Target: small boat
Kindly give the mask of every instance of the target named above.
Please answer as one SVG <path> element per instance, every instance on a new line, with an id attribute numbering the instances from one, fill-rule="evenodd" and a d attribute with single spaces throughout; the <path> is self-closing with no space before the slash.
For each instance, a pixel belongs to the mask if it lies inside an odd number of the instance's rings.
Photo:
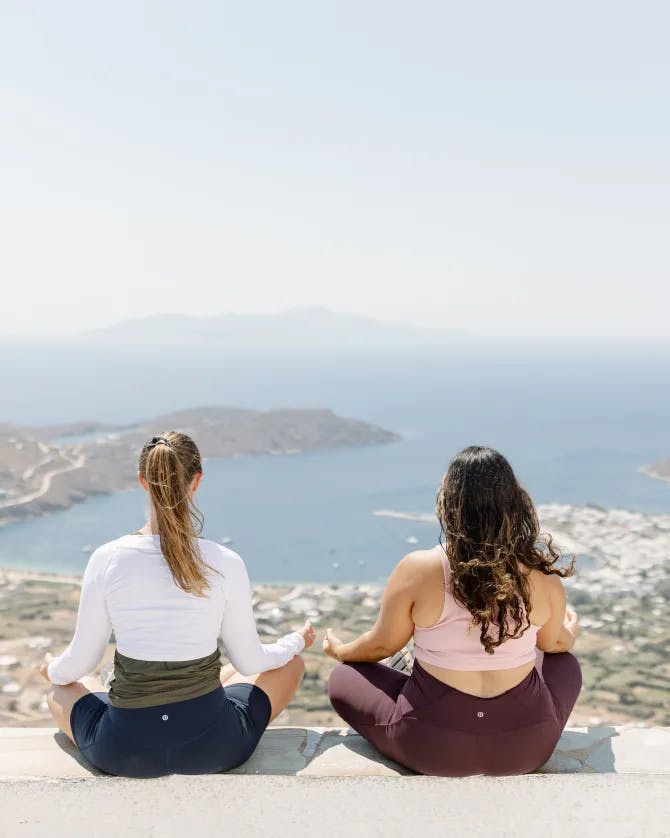
<path id="1" fill-rule="evenodd" d="M 406 538 L 406 542 L 410 544 L 414 544 L 418 543 L 418 538 L 413 536 L 409 536 Z"/>
<path id="2" fill-rule="evenodd" d="M 334 569 L 338 569 L 340 567 L 340 563 L 336 561 L 334 561 L 333 563 L 332 561 L 332 566 Z"/>
<path id="3" fill-rule="evenodd" d="M 81 552 L 84 553 L 88 553 L 92 552 L 92 545 L 88 544 L 81 546 Z"/>
<path id="4" fill-rule="evenodd" d="M 224 537 L 220 539 L 220 543 L 225 546 L 234 543 L 234 539 L 230 537 Z"/>

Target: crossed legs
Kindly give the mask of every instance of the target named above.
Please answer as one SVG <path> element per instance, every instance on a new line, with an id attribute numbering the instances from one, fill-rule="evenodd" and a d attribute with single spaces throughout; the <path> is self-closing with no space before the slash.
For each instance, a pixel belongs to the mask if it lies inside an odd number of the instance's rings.
<path id="1" fill-rule="evenodd" d="M 250 676 L 244 676 L 237 672 L 230 663 L 222 667 L 220 679 L 223 687 L 241 683 L 255 684 L 267 694 L 271 704 L 271 721 L 290 703 L 301 682 L 304 674 L 304 662 L 301 656 L 296 656 L 281 668 Z M 107 692 L 96 676 L 86 676 L 79 681 L 66 685 L 52 685 L 47 694 L 47 702 L 51 713 L 59 729 L 64 732 L 74 744 L 74 739 L 70 725 L 70 717 L 73 705 L 81 698 L 90 693 Z"/>
<path id="2" fill-rule="evenodd" d="M 245 683 L 254 684 L 265 692 L 271 703 L 271 721 L 276 718 L 289 703 L 299 687 L 303 677 L 305 668 L 303 658 L 297 654 L 293 659 L 280 668 L 250 676 L 241 675 L 230 663 L 222 666 L 220 680 L 224 687 Z"/>
<path id="3" fill-rule="evenodd" d="M 66 685 L 52 685 L 47 694 L 47 702 L 51 713 L 57 725 L 70 739 L 74 744 L 74 739 L 70 725 L 70 717 L 73 706 L 79 699 L 90 693 L 107 692 L 97 677 L 89 675 L 76 682 Z"/>

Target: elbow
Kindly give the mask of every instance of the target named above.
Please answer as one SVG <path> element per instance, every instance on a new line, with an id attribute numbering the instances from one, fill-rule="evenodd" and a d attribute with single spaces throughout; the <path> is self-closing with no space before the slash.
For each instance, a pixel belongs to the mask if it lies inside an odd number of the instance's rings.
<path id="1" fill-rule="evenodd" d="M 246 660 L 244 661 L 239 661 L 231 660 L 232 663 L 236 671 L 241 675 L 247 677 L 255 675 L 264 671 L 263 666 L 257 661 Z"/>
<path id="2" fill-rule="evenodd" d="M 377 660 L 389 657 L 397 652 L 401 648 L 403 644 L 400 645 L 389 643 L 372 635 L 368 635 L 365 644 L 365 650 L 369 655 Z"/>
<path id="3" fill-rule="evenodd" d="M 368 642 L 351 650 L 344 648 L 344 653 L 337 657 L 340 662 L 377 662 L 389 657 L 399 650 L 391 648 L 388 644 L 384 644 L 373 642 Z"/>

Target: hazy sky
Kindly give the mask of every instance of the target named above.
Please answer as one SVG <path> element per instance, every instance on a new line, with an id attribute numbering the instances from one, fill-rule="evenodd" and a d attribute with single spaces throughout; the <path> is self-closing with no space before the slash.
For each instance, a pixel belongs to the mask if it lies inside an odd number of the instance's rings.
<path id="1" fill-rule="evenodd" d="M 0 267 L 2 278 L 0 333 L 69 331 L 156 312 L 213 313 L 271 311 L 302 304 L 490 334 L 670 336 L 670 60 L 667 2 L 461 2 L 346 0 L 198 2 L 91 2 L 0 0 Z"/>

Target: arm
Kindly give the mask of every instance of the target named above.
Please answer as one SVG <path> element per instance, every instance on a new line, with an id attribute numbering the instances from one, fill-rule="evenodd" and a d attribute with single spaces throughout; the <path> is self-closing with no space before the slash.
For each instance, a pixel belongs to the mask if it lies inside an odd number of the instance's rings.
<path id="1" fill-rule="evenodd" d="M 76 627 L 72 641 L 64 652 L 49 663 L 47 669 L 48 678 L 53 684 L 62 685 L 71 683 L 92 672 L 101 659 L 111 635 L 112 627 L 104 596 L 104 573 L 107 567 L 108 557 L 107 552 L 95 551 L 88 562 L 83 578 Z"/>
<path id="2" fill-rule="evenodd" d="M 379 614 L 373 628 L 348 643 L 342 643 L 335 638 L 329 628 L 323 650 L 340 661 L 375 662 L 384 659 L 399 650 L 408 642 L 414 631 L 412 612 L 415 597 L 417 574 L 416 563 L 413 556 L 409 554 L 399 562 L 390 577 L 383 595 Z"/>
<path id="3" fill-rule="evenodd" d="M 251 589 L 246 568 L 241 558 L 235 555 L 226 565 L 224 574 L 227 584 L 226 603 L 221 628 L 221 635 L 228 655 L 235 669 L 243 675 L 250 675 L 278 668 L 284 665 L 305 648 L 305 638 L 301 632 L 293 632 L 270 644 L 264 644 L 260 642 L 253 613 Z"/>
<path id="4" fill-rule="evenodd" d="M 553 575 L 543 577 L 543 587 L 549 600 L 550 612 L 550 617 L 538 632 L 536 643 L 537 647 L 546 653 L 558 653 L 568 651 L 574 647 L 576 632 L 574 621 L 566 625 L 566 595 L 560 577 Z"/>

